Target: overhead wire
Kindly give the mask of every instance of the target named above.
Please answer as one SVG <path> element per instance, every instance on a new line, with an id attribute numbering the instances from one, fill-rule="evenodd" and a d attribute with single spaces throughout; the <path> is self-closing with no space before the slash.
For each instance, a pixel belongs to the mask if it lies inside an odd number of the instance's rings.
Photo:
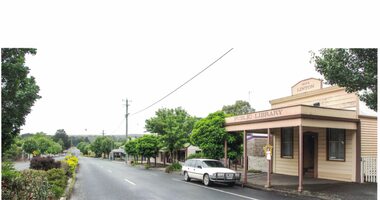
<path id="1" fill-rule="evenodd" d="M 145 108 L 138 111 L 132 114 L 133 115 L 135 115 L 144 111 L 150 108 L 163 100 L 175 92 L 188 83 L 199 75 L 212 66 L 217 62 L 220 60 L 226 55 L 234 49 L 232 48 L 230 49 L 214 61 L 202 70 L 193 76 L 178 87 L 176 88 L 172 91 L 166 95 Z"/>

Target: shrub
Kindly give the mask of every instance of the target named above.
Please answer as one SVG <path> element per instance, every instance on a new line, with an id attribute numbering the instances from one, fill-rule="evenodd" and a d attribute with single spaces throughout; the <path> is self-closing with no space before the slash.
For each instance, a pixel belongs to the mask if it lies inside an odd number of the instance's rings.
<path id="1" fill-rule="evenodd" d="M 181 164 L 177 163 L 173 163 L 172 165 L 166 167 L 165 170 L 166 173 L 169 173 L 173 171 L 177 171 L 182 169 L 182 168 Z"/>
<path id="2" fill-rule="evenodd" d="M 64 169 L 52 169 L 48 171 L 47 170 L 47 175 L 48 181 L 51 186 L 51 190 L 55 198 L 59 199 L 64 193 L 67 184 L 67 180 L 68 180 L 66 175 Z"/>
<path id="3" fill-rule="evenodd" d="M 66 156 L 64 161 L 61 162 L 63 163 L 67 163 L 65 164 L 63 165 L 67 165 L 66 164 L 68 165 L 63 167 L 65 168 L 66 173 L 71 177 L 72 175 L 75 171 L 78 164 L 78 159 L 77 157 L 72 155 L 67 155 L 69 156 Z M 67 167 L 67 166 L 68 166 L 68 170 Z M 69 172 L 68 174 L 67 171 Z"/>
<path id="4" fill-rule="evenodd" d="M 33 157 L 30 163 L 30 169 L 43 170 L 47 171 L 48 170 L 55 168 L 60 168 L 61 163 L 60 161 L 56 161 L 51 157 L 44 157 L 36 156 L 38 157 Z"/>
<path id="5" fill-rule="evenodd" d="M 165 168 L 165 172 L 168 173 L 172 172 L 173 170 L 171 166 L 172 165 L 168 166 Z"/>
<path id="6" fill-rule="evenodd" d="M 65 160 L 70 167 L 71 172 L 74 173 L 74 172 L 78 165 L 78 159 L 77 157 L 72 155 L 69 155 L 65 157 Z"/>
<path id="7" fill-rule="evenodd" d="M 2 162 L 2 182 L 1 180 L 2 186 L 1 184 L 2 192 L 2 199 L 12 199 L 14 195 L 16 189 L 19 188 L 20 180 L 21 173 L 15 170 L 12 163 L 8 162 Z"/>
<path id="8" fill-rule="evenodd" d="M 20 176 L 20 173 L 16 170 L 15 169 L 13 165 L 13 163 L 9 162 L 2 162 L 2 173 L 1 171 L 2 175 L 2 180 L 7 179 L 12 179 Z"/>
<path id="9" fill-rule="evenodd" d="M 12 144 L 10 148 L 3 152 L 3 155 L 2 160 L 5 161 L 14 161 L 20 159 L 22 156 L 22 148 L 16 145 L 17 144 Z"/>
<path id="10" fill-rule="evenodd" d="M 150 167 L 148 164 L 144 164 L 144 168 L 147 169 L 151 168 Z"/>
<path id="11" fill-rule="evenodd" d="M 247 171 L 249 172 L 247 173 L 261 173 L 262 171 L 261 170 L 251 169 Z"/>
<path id="12" fill-rule="evenodd" d="M 61 169 L 63 169 L 66 176 L 68 177 L 72 177 L 73 173 L 71 172 L 70 167 L 66 161 L 64 160 L 62 161 L 61 162 Z"/>
<path id="13" fill-rule="evenodd" d="M 181 170 L 182 169 L 182 165 L 177 162 L 178 163 L 174 163 L 170 166 L 172 166 L 174 170 Z"/>
<path id="14" fill-rule="evenodd" d="M 205 158 L 203 154 L 204 153 L 199 152 L 199 153 L 190 154 L 186 159 L 203 158 Z"/>
<path id="15" fill-rule="evenodd" d="M 50 191 L 50 186 L 48 182 L 47 175 L 47 171 L 35 170 L 25 170 L 20 173 L 20 176 L 17 176 L 11 179 L 2 179 L 2 199 L 32 199 L 45 200 L 49 199 L 53 195 Z"/>
<path id="16" fill-rule="evenodd" d="M 20 199 L 25 199 L 22 197 L 28 197 L 32 196 L 33 198 L 30 199 L 48 199 L 49 196 L 51 196 L 50 187 L 47 177 L 47 173 L 46 171 L 36 170 L 25 170 L 21 172 L 22 174 L 22 180 L 23 184 L 22 191 L 19 191 L 20 196 L 21 195 Z"/>

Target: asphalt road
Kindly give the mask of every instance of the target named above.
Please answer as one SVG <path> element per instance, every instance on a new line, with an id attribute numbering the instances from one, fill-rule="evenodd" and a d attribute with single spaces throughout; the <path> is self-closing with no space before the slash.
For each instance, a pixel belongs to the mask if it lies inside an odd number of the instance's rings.
<path id="1" fill-rule="evenodd" d="M 171 199 L 180 200 L 215 199 L 219 200 L 244 199 L 256 200 L 271 199 L 305 199 L 298 196 L 285 196 L 279 193 L 252 189 L 248 188 L 243 188 L 239 186 L 230 187 L 223 185 L 214 185 L 210 187 L 206 187 L 199 181 L 184 182 L 182 177 L 177 173 L 168 174 L 157 170 L 148 170 L 127 166 L 126 163 L 92 158 L 80 157 L 79 161 L 80 165 L 71 200 L 103 200 L 134 199 L 163 200 Z"/>

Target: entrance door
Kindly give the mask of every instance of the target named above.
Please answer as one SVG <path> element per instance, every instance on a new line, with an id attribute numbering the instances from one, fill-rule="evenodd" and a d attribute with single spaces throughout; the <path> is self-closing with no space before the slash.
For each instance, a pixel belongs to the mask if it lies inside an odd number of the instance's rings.
<path id="1" fill-rule="evenodd" d="M 305 132 L 303 138 L 303 172 L 305 177 L 312 177 L 317 178 L 315 173 L 317 169 L 316 170 L 317 164 L 316 166 L 317 152 L 317 147 L 316 149 L 317 143 L 317 134 L 315 133 Z"/>

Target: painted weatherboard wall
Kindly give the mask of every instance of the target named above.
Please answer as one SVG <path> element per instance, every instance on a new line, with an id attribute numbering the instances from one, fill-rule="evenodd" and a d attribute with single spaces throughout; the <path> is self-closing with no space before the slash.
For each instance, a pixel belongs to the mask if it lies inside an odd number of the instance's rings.
<path id="1" fill-rule="evenodd" d="M 285 107 L 289 106 L 302 104 L 307 105 L 312 105 L 315 103 L 320 103 L 320 107 L 327 107 L 332 108 L 345 109 L 356 110 L 358 103 L 358 99 L 355 93 L 349 93 L 345 92 L 344 88 L 340 88 L 336 86 L 326 88 L 310 92 L 282 98 L 270 101 L 271 105 L 272 105 L 272 109 L 276 108 Z"/>
<path id="2" fill-rule="evenodd" d="M 298 138 L 298 131 L 298 127 L 293 127 L 294 131 L 293 140 L 293 158 L 281 158 L 281 133 L 280 129 L 273 129 L 274 145 L 274 153 L 273 172 L 275 173 L 289 175 L 298 176 Z"/>
<path id="3" fill-rule="evenodd" d="M 318 178 L 330 179 L 335 180 L 353 182 L 355 181 L 355 147 L 355 142 L 356 132 L 353 130 L 346 130 L 345 153 L 345 161 L 331 161 L 327 160 L 327 152 L 326 129 L 322 128 L 318 128 L 320 129 L 315 129 L 310 131 L 318 132 Z"/>
<path id="4" fill-rule="evenodd" d="M 354 182 L 355 180 L 355 148 L 355 142 L 356 132 L 353 130 L 346 130 L 345 161 L 327 161 L 326 134 L 326 128 L 321 128 L 303 127 L 303 132 L 313 132 L 318 133 L 318 162 L 318 178 L 322 178 L 326 179 L 343 181 Z M 280 129 L 276 129 L 273 131 L 274 141 L 274 151 L 273 172 L 275 173 L 289 175 L 298 176 L 298 165 L 299 131 L 298 127 L 294 127 L 293 148 L 293 158 L 281 158 L 281 138 Z"/>
<path id="5" fill-rule="evenodd" d="M 197 151 L 201 151 L 201 149 L 200 148 L 196 146 L 190 145 L 187 149 L 187 156 L 191 156 L 189 155 L 196 153 Z"/>
<path id="6" fill-rule="evenodd" d="M 372 117 L 360 116 L 359 116 L 361 123 L 361 156 L 376 156 L 377 154 L 377 118 Z"/>

